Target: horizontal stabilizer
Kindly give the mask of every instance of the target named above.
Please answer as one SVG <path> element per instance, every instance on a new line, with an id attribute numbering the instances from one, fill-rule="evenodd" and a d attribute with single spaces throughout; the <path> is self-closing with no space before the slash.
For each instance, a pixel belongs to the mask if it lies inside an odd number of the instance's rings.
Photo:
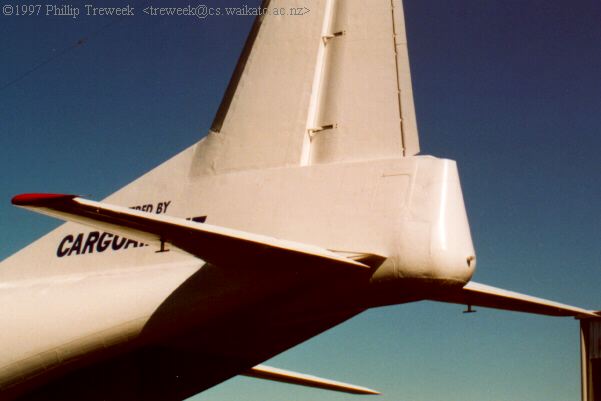
<path id="1" fill-rule="evenodd" d="M 369 269 L 370 266 L 316 246 L 283 240 L 169 216 L 153 214 L 128 208 L 84 199 L 75 195 L 45 194 L 24 194 L 13 197 L 12 204 L 67 221 L 75 222 L 158 246 L 161 250 L 165 250 L 165 244 L 169 244 L 198 257 L 209 263 L 237 265 L 244 264 L 259 264 L 265 266 L 284 266 L 288 268 L 317 265 L 324 267 L 330 266 L 359 271 Z"/>
<path id="2" fill-rule="evenodd" d="M 287 383 L 330 390 L 355 394 L 372 395 L 379 395 L 380 393 L 371 389 L 350 384 L 321 378 L 314 376 L 271 367 L 263 365 L 258 365 L 242 374 L 246 376 Z"/>
<path id="3" fill-rule="evenodd" d="M 596 312 L 544 299 L 518 293 L 473 282 L 471 282 L 459 290 L 446 292 L 431 298 L 431 300 L 476 306 L 546 315 L 559 316 L 570 316 L 578 318 L 600 317 Z"/>

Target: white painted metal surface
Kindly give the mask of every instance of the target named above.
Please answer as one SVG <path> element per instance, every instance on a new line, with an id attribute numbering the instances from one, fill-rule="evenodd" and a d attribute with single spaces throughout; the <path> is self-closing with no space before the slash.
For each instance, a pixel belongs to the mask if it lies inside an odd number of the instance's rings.
<path id="1" fill-rule="evenodd" d="M 308 18 L 283 20 L 276 16 L 259 17 L 209 136 L 100 202 L 61 198 L 39 205 L 35 196 L 17 198 L 19 204 L 71 221 L 0 263 L 0 394 L 9 398 L 69 377 L 72 370 L 102 368 L 115 359 L 137 368 L 144 363 L 134 360 L 142 349 L 160 353 L 167 360 L 193 354 L 195 369 L 205 369 L 206 375 L 178 387 L 167 382 L 164 387 L 176 397 L 206 389 L 372 306 L 428 299 L 548 314 L 596 316 L 593 312 L 470 282 L 476 260 L 455 161 L 415 155 L 419 150 L 401 1 L 317 0 Z M 148 371 L 152 378 L 131 386 L 138 389 L 177 374 L 178 365 L 161 376 L 162 361 Z M 276 262 L 264 256 L 276 249 L 285 253 Z M 298 266 L 300 257 L 314 257 L 309 267 Z M 272 5 L 294 6 L 296 1 L 272 0 Z M 229 339 L 229 332 L 242 333 L 240 338 Z M 266 331 L 253 337 L 255 331 L 271 324 Z M 348 269 L 325 269 L 333 263 Z"/>

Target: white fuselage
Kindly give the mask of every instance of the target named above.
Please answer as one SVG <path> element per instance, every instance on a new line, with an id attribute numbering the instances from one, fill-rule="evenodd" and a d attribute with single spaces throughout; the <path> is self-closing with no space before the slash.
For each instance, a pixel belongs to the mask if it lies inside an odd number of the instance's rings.
<path id="1" fill-rule="evenodd" d="M 403 291 L 402 283 L 420 281 L 445 285 L 464 285 L 471 277 L 475 267 L 475 259 L 455 162 L 426 156 L 363 162 L 243 171 L 217 175 L 195 175 L 194 146 L 105 200 L 113 204 L 145 207 L 154 213 L 168 204 L 166 214 L 182 217 L 206 216 L 206 223 L 314 245 L 341 252 L 350 251 L 380 255 L 387 259 L 371 277 L 369 284 L 398 283 L 391 291 Z M 0 291 L 1 314 L 0 388 L 14 385 L 72 362 L 81 362 L 88 355 L 119 345 L 133 344 L 152 316 L 170 295 L 204 265 L 202 261 L 176 250 L 157 253 L 153 247 L 133 245 L 114 249 L 112 236 L 90 235 L 94 230 L 69 222 L 3 263 Z M 201 323 L 207 314 L 227 313 L 227 306 L 205 309 L 200 305 L 196 320 Z M 27 269 L 38 269 L 41 262 L 45 270 L 35 278 L 28 278 Z M 250 294 L 239 302 L 248 302 L 254 295 Z M 199 295 L 194 302 L 209 302 Z"/>

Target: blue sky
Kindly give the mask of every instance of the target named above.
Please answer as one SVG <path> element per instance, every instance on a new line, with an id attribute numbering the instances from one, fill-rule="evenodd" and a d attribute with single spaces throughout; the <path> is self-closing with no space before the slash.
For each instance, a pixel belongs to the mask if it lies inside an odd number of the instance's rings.
<path id="1" fill-rule="evenodd" d="M 601 109 L 601 3 L 597 0 L 479 0 L 431 1 L 405 0 L 405 9 L 415 98 L 422 153 L 457 159 L 479 262 L 476 281 L 594 309 L 601 309 L 598 287 L 601 280 L 601 174 L 599 120 Z M 250 17 L 217 17 L 200 20 L 189 17 L 154 17 L 139 15 L 115 21 L 109 17 L 0 17 L 0 107 L 0 260 L 58 225 L 56 221 L 11 207 L 9 198 L 21 192 L 60 192 L 84 194 L 99 200 L 201 138 L 208 129 L 252 21 Z M 382 401 L 495 400 L 572 400 L 580 398 L 578 326 L 576 321 L 481 309 L 475 314 L 463 315 L 461 306 L 425 303 L 374 309 L 273 359 L 272 365 L 372 387 L 383 392 Z M 351 400 L 351 396 L 237 377 L 198 396 L 196 400 Z M 7 88 L 8 83 L 53 56 L 53 60 Z M 206 5 L 221 6 L 246 2 L 205 0 Z M 98 0 L 97 6 L 125 4 L 121 1 Z M 63 50 L 84 38 L 84 43 L 59 56 Z M 174 0 L 167 4 L 187 5 L 184 1 Z"/>

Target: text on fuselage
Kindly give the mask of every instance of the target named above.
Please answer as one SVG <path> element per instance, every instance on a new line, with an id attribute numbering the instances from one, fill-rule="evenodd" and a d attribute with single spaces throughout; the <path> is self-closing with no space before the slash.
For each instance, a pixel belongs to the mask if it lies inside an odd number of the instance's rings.
<path id="1" fill-rule="evenodd" d="M 56 253 L 57 257 L 61 258 L 67 256 L 101 253 L 108 251 L 117 251 L 126 249 L 144 247 L 149 245 L 139 241 L 126 238 L 113 233 L 97 231 L 92 231 L 85 233 L 69 234 L 62 238 L 57 247 Z M 148 203 L 129 207 L 132 209 L 155 214 L 165 214 L 170 206 L 171 201 L 163 201 L 155 203 Z M 206 216 L 187 217 L 186 220 L 202 223 L 206 220 Z"/>

